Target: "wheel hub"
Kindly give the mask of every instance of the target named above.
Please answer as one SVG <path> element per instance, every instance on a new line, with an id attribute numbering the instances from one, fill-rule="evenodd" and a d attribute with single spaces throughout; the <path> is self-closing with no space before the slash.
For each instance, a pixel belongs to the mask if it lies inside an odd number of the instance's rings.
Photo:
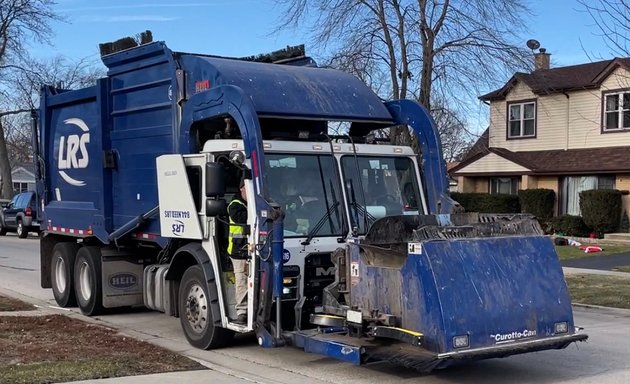
<path id="1" fill-rule="evenodd" d="M 201 286 L 195 283 L 190 289 L 187 296 L 186 307 L 186 316 L 191 327 L 194 331 L 199 333 L 203 331 L 207 325 L 208 315 L 208 311 L 207 298 Z"/>
<path id="2" fill-rule="evenodd" d="M 57 288 L 60 293 L 64 293 L 66 289 L 66 271 L 64 259 L 60 257 L 56 259 L 55 268 L 55 277 Z"/>
<path id="3" fill-rule="evenodd" d="M 80 293 L 82 297 L 85 301 L 89 301 L 91 297 L 91 292 L 92 288 L 91 283 L 91 271 L 89 266 L 86 261 L 80 264 L 79 273 L 79 277 Z"/>

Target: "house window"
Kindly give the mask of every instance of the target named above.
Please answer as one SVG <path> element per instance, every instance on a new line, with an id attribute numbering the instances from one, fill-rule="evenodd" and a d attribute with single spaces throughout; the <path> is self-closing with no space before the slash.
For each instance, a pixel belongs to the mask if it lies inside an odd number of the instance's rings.
<path id="1" fill-rule="evenodd" d="M 615 186 L 616 180 L 615 176 L 598 176 L 597 187 L 597 189 L 615 189 L 616 185 Z"/>
<path id="2" fill-rule="evenodd" d="M 604 130 L 606 131 L 628 129 L 630 128 L 630 92 L 626 91 L 627 92 L 618 92 L 604 95 Z"/>
<path id="3" fill-rule="evenodd" d="M 579 206 L 579 194 L 583 191 L 597 189 L 615 189 L 615 176 L 605 175 L 607 176 L 579 176 L 565 177 L 563 181 L 564 190 L 563 213 L 578 216 L 582 214 Z"/>
<path id="4" fill-rule="evenodd" d="M 508 138 L 516 138 L 535 137 L 536 133 L 535 127 L 536 123 L 536 104 L 535 100 L 530 102 L 526 102 L 510 104 L 508 106 Z"/>
<path id="5" fill-rule="evenodd" d="M 495 177 L 490 179 L 490 194 L 507 194 L 516 195 L 518 190 L 518 181 L 519 181 L 517 177 Z"/>
<path id="6" fill-rule="evenodd" d="M 20 193 L 28 191 L 28 183 L 18 182 L 13 182 L 13 189 L 15 192 L 16 193 Z"/>

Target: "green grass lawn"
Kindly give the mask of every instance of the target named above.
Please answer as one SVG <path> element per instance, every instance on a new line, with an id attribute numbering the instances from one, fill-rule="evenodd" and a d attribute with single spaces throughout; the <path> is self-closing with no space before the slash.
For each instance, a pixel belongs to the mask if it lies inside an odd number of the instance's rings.
<path id="1" fill-rule="evenodd" d="M 630 252 L 630 246 L 612 246 L 600 245 L 604 251 L 596 253 L 586 253 L 578 247 L 572 246 L 566 246 L 555 246 L 555 248 L 560 260 L 579 258 L 595 256 L 602 255 L 609 255 L 613 254 Z"/>
<path id="2" fill-rule="evenodd" d="M 36 308 L 32 305 L 16 299 L 0 296 L 0 311 L 20 311 L 33 310 Z"/>
<path id="3" fill-rule="evenodd" d="M 591 275 L 567 275 L 566 280 L 573 303 L 587 304 L 592 305 L 630 309 L 630 278 L 626 278 L 613 276 Z"/>

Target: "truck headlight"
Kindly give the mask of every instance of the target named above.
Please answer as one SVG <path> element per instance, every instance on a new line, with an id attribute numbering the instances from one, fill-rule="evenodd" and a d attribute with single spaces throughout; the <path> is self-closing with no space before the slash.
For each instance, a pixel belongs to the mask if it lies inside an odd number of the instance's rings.
<path id="1" fill-rule="evenodd" d="M 457 336 L 453 337 L 453 348 L 457 349 L 461 348 L 465 348 L 469 347 L 469 336 L 467 335 L 459 335 L 461 336 Z"/>
<path id="2" fill-rule="evenodd" d="M 558 322 L 554 324 L 554 333 L 557 334 L 567 333 L 568 331 L 568 323 L 566 322 Z"/>

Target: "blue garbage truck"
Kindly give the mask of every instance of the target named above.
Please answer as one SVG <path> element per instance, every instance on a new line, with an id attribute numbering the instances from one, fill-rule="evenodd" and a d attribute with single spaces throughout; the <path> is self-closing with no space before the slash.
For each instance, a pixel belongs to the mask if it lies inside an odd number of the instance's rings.
<path id="1" fill-rule="evenodd" d="M 59 307 L 78 306 L 83 314 L 93 316 L 114 308 L 143 306 L 179 318 L 187 340 L 195 347 L 206 349 L 228 346 L 235 333 L 253 332 L 262 348 L 290 345 L 357 364 L 383 360 L 427 371 L 460 362 L 564 347 L 587 338 L 574 323 L 571 301 L 555 249 L 532 216 L 465 213 L 449 196 L 446 170 L 436 126 L 425 108 L 411 100 L 383 101 L 360 80 L 344 72 L 318 67 L 313 60 L 299 53 L 277 60 L 238 59 L 171 51 L 163 42 L 152 42 L 103 55 L 108 74 L 92 86 L 72 91 L 46 85 L 42 90 L 40 107 L 33 120 L 42 237 L 40 243 L 41 287 L 50 288 Z M 235 322 L 235 274 L 228 252 L 229 224 L 225 206 L 239 193 L 241 180 L 247 192 L 247 224 L 242 226 L 247 256 L 247 322 Z M 392 126 L 407 129 L 418 138 L 419 156 L 411 148 L 378 139 Z"/>

